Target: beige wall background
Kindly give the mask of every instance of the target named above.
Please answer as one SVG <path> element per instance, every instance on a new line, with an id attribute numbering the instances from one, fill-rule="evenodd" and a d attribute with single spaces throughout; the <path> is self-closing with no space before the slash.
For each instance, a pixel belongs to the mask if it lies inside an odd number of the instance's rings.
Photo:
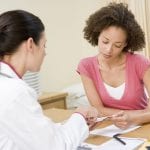
<path id="1" fill-rule="evenodd" d="M 72 84 L 76 83 L 80 81 L 79 75 L 76 72 L 76 68 L 78 63 L 81 58 L 95 54 L 98 48 L 93 48 L 83 37 L 83 29 L 85 24 L 85 20 L 87 19 L 89 15 L 99 8 L 105 5 L 106 1 L 104 0 L 12 0 L 14 1 L 8 0 L 0 0 L 0 13 L 8 10 L 19 9 L 23 9 L 31 12 L 40 17 L 44 23 L 46 28 L 47 41 L 46 48 L 47 55 L 42 66 L 40 73 L 41 91 L 55 91 L 60 90 Z"/>
<path id="2" fill-rule="evenodd" d="M 80 81 L 79 75 L 75 72 L 79 61 L 81 58 L 95 54 L 97 50 L 91 46 L 84 40 L 82 31 L 85 24 L 85 21 L 90 14 L 97 9 L 105 4 L 105 0 L 104 1 L 94 0 L 54 0 L 46 3 L 50 6 L 47 6 L 47 12 L 45 12 L 45 21 L 47 32 L 47 40 L 48 38 L 47 47 L 47 55 L 41 71 L 41 78 L 43 90 L 48 91 L 60 90 L 68 86 Z"/>
<path id="3" fill-rule="evenodd" d="M 0 0 L 0 13 L 8 10 L 19 9 L 23 9 L 31 12 L 40 17 L 45 25 L 46 29 L 47 42 L 46 46 L 46 50 L 47 54 L 46 56 L 40 72 L 40 77 L 41 91 L 57 91 L 80 81 L 80 77 L 76 72 L 76 68 L 80 59 L 84 57 L 93 55 L 97 53 L 97 48 L 92 47 L 83 37 L 83 29 L 85 24 L 85 20 L 87 19 L 89 15 L 99 8 L 105 5 L 106 1 L 104 0 L 41 0 L 12 0 L 14 1 L 8 0 Z"/>
<path id="4" fill-rule="evenodd" d="M 46 56 L 42 67 L 40 73 L 40 79 L 41 91 L 57 91 L 62 89 L 73 84 L 80 82 L 80 78 L 76 71 L 77 66 L 81 58 L 94 55 L 97 53 L 97 48 L 90 45 L 83 37 L 83 29 L 85 25 L 85 22 L 89 15 L 94 12 L 108 3 L 113 1 L 120 2 L 126 2 L 129 4 L 129 8 L 133 10 L 137 19 L 143 28 L 146 34 L 146 42 L 147 44 L 144 53 L 148 58 L 150 53 L 149 48 L 149 44 L 150 32 L 149 23 L 150 23 L 148 19 L 150 14 L 149 10 L 149 6 L 150 1 L 148 0 L 103 0 L 42 0 L 44 1 L 38 0 L 0 0 L 0 13 L 8 10 L 19 9 L 23 9 L 31 12 L 40 17 L 45 25 L 46 29 L 47 41 L 46 47 L 47 56 Z M 145 18 L 145 20 L 142 19 Z"/>

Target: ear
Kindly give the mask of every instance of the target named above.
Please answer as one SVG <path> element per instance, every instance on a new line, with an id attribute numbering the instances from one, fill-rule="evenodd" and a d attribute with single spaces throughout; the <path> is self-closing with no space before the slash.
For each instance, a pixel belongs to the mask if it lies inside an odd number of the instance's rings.
<path id="1" fill-rule="evenodd" d="M 34 44 L 33 37 L 32 39 L 31 37 L 27 39 L 26 43 L 27 51 L 32 52 L 33 52 L 34 48 Z"/>

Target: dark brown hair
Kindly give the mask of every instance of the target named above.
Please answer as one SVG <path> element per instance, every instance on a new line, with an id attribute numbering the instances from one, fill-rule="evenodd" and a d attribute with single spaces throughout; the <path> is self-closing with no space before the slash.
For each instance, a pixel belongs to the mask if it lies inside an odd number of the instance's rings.
<path id="1" fill-rule="evenodd" d="M 23 10 L 14 10 L 10 11 L 7 11 L 0 15 L 0 58 L 3 58 L 4 55 L 10 55 L 15 52 L 16 48 L 24 41 L 28 39 L 30 37 L 32 37 L 36 45 L 37 44 L 38 44 L 41 34 L 44 30 L 44 26 L 40 19 L 36 16 L 31 13 L 28 12 Z"/>
<path id="2" fill-rule="evenodd" d="M 104 7 L 103 7 L 90 16 L 86 22 L 86 25 L 83 31 L 84 31 L 84 37 L 91 45 L 96 46 L 98 43 L 98 38 L 101 32 L 111 26 L 116 26 L 121 28 L 126 31 L 127 35 L 127 46 L 122 50 L 125 51 L 132 51 L 132 52 L 140 50 L 145 47 L 145 39 L 144 34 L 140 26 L 135 19 L 134 15 L 133 14 L 128 8 L 127 4 L 123 3 L 110 3 L 108 6 Z"/>

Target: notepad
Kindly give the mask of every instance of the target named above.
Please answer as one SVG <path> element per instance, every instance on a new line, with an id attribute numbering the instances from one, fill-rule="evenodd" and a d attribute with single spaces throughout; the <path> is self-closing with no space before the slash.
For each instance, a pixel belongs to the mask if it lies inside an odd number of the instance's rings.
<path id="1" fill-rule="evenodd" d="M 121 144 L 121 143 L 114 139 L 112 139 L 100 145 L 96 145 L 85 143 L 84 143 L 80 146 L 87 147 L 88 147 L 92 149 L 93 150 L 113 150 L 111 149 L 118 150 L 133 150 L 137 148 L 141 145 L 147 140 L 143 138 L 132 138 L 122 137 L 120 138 L 126 142 L 126 145 Z"/>
<path id="2" fill-rule="evenodd" d="M 90 131 L 90 134 L 99 135 L 111 137 L 113 137 L 113 135 L 117 134 L 121 134 L 129 132 L 134 130 L 142 126 L 132 126 L 127 129 L 124 130 L 119 128 L 114 125 L 111 125 L 104 128 L 98 129 L 97 129 Z"/>

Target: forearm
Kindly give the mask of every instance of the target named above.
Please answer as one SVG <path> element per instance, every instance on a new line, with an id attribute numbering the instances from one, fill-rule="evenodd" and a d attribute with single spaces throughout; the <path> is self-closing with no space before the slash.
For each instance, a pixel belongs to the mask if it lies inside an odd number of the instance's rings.
<path id="1" fill-rule="evenodd" d="M 110 116 L 122 110 L 119 109 L 116 109 L 102 106 L 100 107 L 94 106 L 96 107 L 98 111 L 100 116 Z"/>
<path id="2" fill-rule="evenodd" d="M 129 118 L 132 122 L 134 124 L 141 124 L 145 123 L 150 122 L 150 110 L 149 108 L 141 110 L 125 110 L 117 109 L 106 107 L 100 107 L 102 108 L 98 108 L 98 109 L 100 116 L 110 116 L 115 114 L 121 111 L 123 111 L 127 113 L 129 117 Z"/>
<path id="3" fill-rule="evenodd" d="M 130 120 L 131 120 L 133 124 L 141 124 L 145 123 L 150 122 L 150 111 L 147 107 L 147 109 L 139 110 L 129 110 L 125 111 L 128 115 Z"/>

